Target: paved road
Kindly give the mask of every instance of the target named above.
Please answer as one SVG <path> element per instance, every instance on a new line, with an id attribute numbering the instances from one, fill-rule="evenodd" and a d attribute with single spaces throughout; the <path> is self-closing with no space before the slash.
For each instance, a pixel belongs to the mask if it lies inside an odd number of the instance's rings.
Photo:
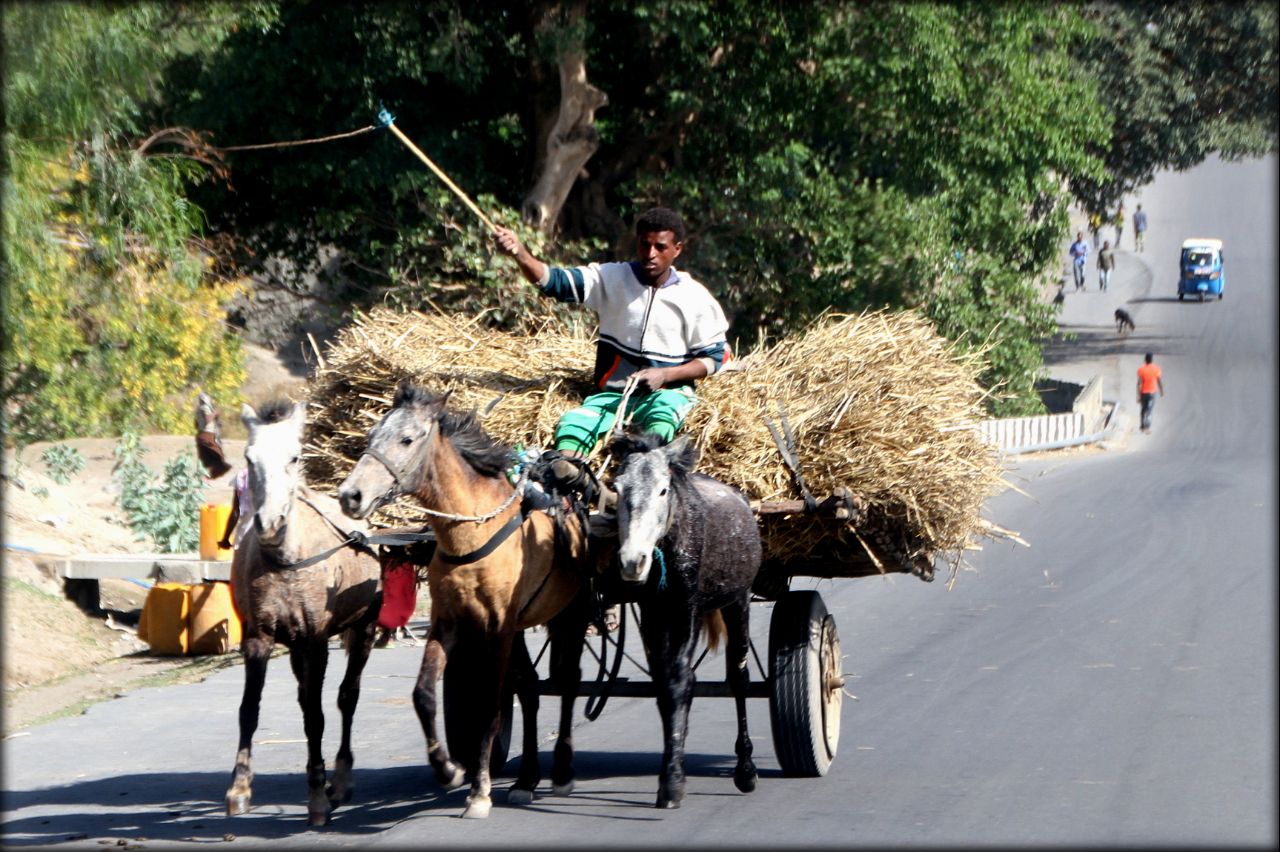
<path id="1" fill-rule="evenodd" d="M 678 812 L 653 810 L 660 737 L 657 713 L 648 699 L 614 699 L 598 721 L 578 727 L 580 787 L 570 798 L 544 797 L 523 810 L 499 805 L 487 822 L 457 820 L 464 792 L 442 793 L 430 780 L 409 696 L 419 651 L 405 647 L 376 651 L 367 672 L 356 731 L 357 796 L 324 831 L 305 831 L 302 730 L 287 662 L 272 663 L 256 749 L 256 812 L 231 820 L 221 814 L 234 753 L 241 670 L 235 666 L 199 684 L 140 691 L 4 742 L 3 830 L 6 845 L 70 843 L 67 848 L 101 848 L 100 840 L 144 839 L 146 848 L 182 847 L 236 836 L 231 846 L 325 847 L 500 846 L 574 847 L 952 845 L 1268 845 L 1276 844 L 1276 161 L 1207 164 L 1189 173 L 1163 176 L 1140 196 L 1152 219 L 1145 256 L 1122 255 L 1114 292 L 1068 294 L 1063 317 L 1080 339 L 1049 350 L 1055 376 L 1077 381 L 1101 370 L 1123 417 L 1136 420 L 1131 384 L 1143 350 L 1153 350 L 1165 370 L 1168 395 L 1157 404 L 1153 435 L 1129 434 L 1106 452 L 1071 452 L 1018 461 L 1010 477 L 1029 497 L 1011 490 L 990 501 L 989 516 L 1024 534 L 1031 548 L 997 543 L 974 555 L 952 591 L 907 577 L 815 583 L 837 615 L 850 677 L 838 758 L 825 779 L 783 779 L 773 754 L 766 701 L 751 701 L 750 718 L 762 778 L 757 792 L 743 797 L 732 786 L 732 701 L 695 701 L 688 746 L 689 798 Z M 1229 276 L 1226 300 L 1203 305 L 1177 303 L 1173 287 L 1177 243 L 1192 234 L 1226 239 Z M 1123 301 L 1138 320 L 1137 334 L 1118 339 L 1109 316 Z M 763 648 L 770 608 L 754 607 L 753 633 Z M 329 693 L 336 691 L 338 660 L 330 667 Z M 327 739 L 336 742 L 336 712 L 331 712 Z"/>

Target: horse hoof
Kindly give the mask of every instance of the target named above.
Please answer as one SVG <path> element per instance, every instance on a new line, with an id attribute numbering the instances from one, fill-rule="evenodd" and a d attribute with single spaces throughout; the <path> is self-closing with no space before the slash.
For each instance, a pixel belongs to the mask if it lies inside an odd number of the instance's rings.
<path id="1" fill-rule="evenodd" d="M 661 809 L 678 809 L 680 806 L 680 801 L 675 799 L 659 798 L 654 807 Z"/>
<path id="2" fill-rule="evenodd" d="M 758 775 L 753 766 L 749 771 L 735 773 L 735 785 L 740 792 L 747 793 L 754 791 L 757 787 Z"/>
<path id="3" fill-rule="evenodd" d="M 353 795 L 353 789 L 349 787 L 337 790 L 330 786 L 326 792 L 327 798 L 331 806 L 335 808 L 345 804 L 349 803 Z"/>
<path id="4" fill-rule="evenodd" d="M 491 809 L 491 800 L 487 799 L 469 801 L 462 815 L 463 819 L 484 819 L 489 817 Z"/>
<path id="5" fill-rule="evenodd" d="M 524 805 L 531 804 L 534 800 L 534 791 L 526 789 L 513 787 L 508 791 L 507 803 L 515 805 Z"/>
<path id="6" fill-rule="evenodd" d="M 238 816 L 248 813 L 251 807 L 251 795 L 243 793 L 228 795 L 226 799 L 226 810 L 228 816 Z"/>
<path id="7" fill-rule="evenodd" d="M 328 811 L 313 811 L 308 811 L 308 825 L 315 827 L 322 827 L 328 824 L 329 816 Z"/>
<path id="8" fill-rule="evenodd" d="M 436 775 L 438 782 L 447 790 L 452 790 L 458 788 L 464 783 L 465 777 L 465 771 L 459 766 L 451 761 L 437 770 Z"/>
<path id="9" fill-rule="evenodd" d="M 571 780 L 562 784 L 553 784 L 552 786 L 553 794 L 557 796 L 567 796 L 571 794 L 575 787 L 575 782 Z"/>

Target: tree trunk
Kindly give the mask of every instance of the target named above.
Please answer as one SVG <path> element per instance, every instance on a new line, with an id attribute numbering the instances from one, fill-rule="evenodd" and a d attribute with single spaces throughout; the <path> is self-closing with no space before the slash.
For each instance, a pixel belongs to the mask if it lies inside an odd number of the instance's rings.
<path id="1" fill-rule="evenodd" d="M 535 184 L 522 204 L 522 215 L 525 221 L 545 233 L 552 232 L 567 197 L 587 162 L 599 147 L 599 138 L 594 122 L 594 111 L 607 103 L 607 95 L 587 81 L 584 50 L 580 40 L 574 39 L 558 52 L 560 99 L 555 119 L 543 142 Z M 586 0 L 577 0 L 562 10 L 553 5 L 554 10 L 543 18 L 543 23 L 559 28 L 562 33 L 576 31 L 585 13 Z"/>

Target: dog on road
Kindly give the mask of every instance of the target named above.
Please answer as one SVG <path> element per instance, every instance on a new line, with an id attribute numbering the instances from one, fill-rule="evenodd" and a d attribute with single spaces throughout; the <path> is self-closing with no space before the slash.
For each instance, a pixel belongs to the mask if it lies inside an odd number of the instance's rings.
<path id="1" fill-rule="evenodd" d="M 1118 334 L 1124 334 L 1136 330 L 1136 326 L 1130 314 L 1122 308 L 1117 308 L 1114 313 L 1115 320 Z"/>

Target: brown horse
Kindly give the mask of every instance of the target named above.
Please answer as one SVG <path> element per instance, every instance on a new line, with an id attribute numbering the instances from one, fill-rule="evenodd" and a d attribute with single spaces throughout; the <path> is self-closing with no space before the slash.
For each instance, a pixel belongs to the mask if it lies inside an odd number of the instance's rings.
<path id="1" fill-rule="evenodd" d="M 234 597 L 243 625 L 242 652 L 246 681 L 239 713 L 240 743 L 226 802 L 228 815 L 247 813 L 252 799 L 251 743 L 258 724 L 260 703 L 268 662 L 276 641 L 288 646 L 307 738 L 308 817 L 310 825 L 326 825 L 331 808 L 349 800 L 352 790 L 351 723 L 359 696 L 360 678 L 372 646 L 381 601 L 379 560 L 370 550 L 347 543 L 350 528 L 365 529 L 342 518 L 334 500 L 309 491 L 300 473 L 305 406 L 273 401 L 259 412 L 245 404 L 241 414 L 249 436 L 245 451 L 255 514 L 241 541 L 237 541 L 231 568 Z M 349 660 L 337 698 L 342 718 L 341 743 L 327 791 L 322 745 L 324 722 L 321 697 L 330 637 L 343 634 Z"/>
<path id="2" fill-rule="evenodd" d="M 447 395 L 437 397 L 407 383 L 398 389 L 391 409 L 369 433 L 367 449 L 338 490 L 341 507 L 351 517 L 362 518 L 401 494 L 414 496 L 427 511 L 438 543 L 427 571 L 432 608 L 430 628 L 413 699 L 426 739 L 429 760 L 439 782 L 450 788 L 463 782 L 456 758 L 473 778 L 464 817 L 487 817 L 491 807 L 490 753 L 502 722 L 501 703 L 509 672 L 526 714 L 520 772 L 508 796 L 508 803 L 528 803 L 540 779 L 536 736 L 537 679 L 520 630 L 546 623 L 552 644 L 552 676 L 563 699 L 552 776 L 554 792 L 567 795 L 573 785 L 571 724 L 573 706 L 581 680 L 580 658 L 589 609 L 583 562 L 586 554 L 586 538 L 580 516 L 555 509 L 525 513 L 506 473 L 514 461 L 512 451 L 483 432 L 473 414 L 459 415 L 446 410 Z M 470 725 L 465 749 L 455 742 L 453 759 L 438 732 L 436 721 L 436 682 L 444 674 L 449 726 Z"/>

